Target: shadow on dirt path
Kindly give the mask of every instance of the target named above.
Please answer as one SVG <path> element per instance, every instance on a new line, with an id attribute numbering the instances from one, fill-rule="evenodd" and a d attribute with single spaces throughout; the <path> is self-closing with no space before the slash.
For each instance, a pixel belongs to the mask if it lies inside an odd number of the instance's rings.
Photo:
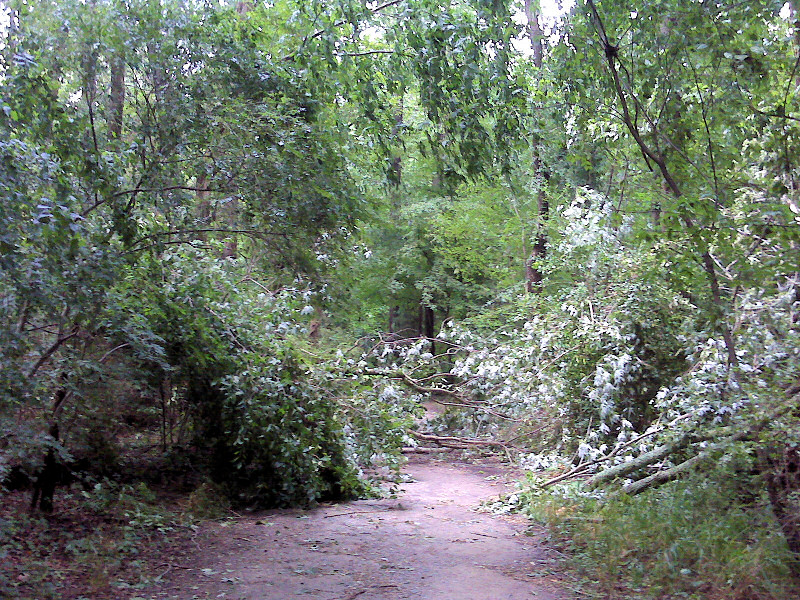
<path id="1" fill-rule="evenodd" d="M 229 600 L 286 600 L 296 598 L 327 600 L 531 600 L 567 600 L 577 597 L 562 587 L 552 573 L 553 562 L 541 540 L 524 534 L 528 524 L 523 517 L 501 516 L 476 511 L 480 502 L 495 497 L 508 489 L 507 473 L 497 465 L 436 462 L 416 457 L 405 469 L 415 481 L 404 485 L 397 499 L 365 500 L 336 505 L 324 505 L 311 510 L 270 511 L 229 524 L 209 523 L 197 535 L 197 553 L 194 565 L 175 565 L 170 584 L 163 589 L 160 597 L 186 599 L 223 598 Z"/>

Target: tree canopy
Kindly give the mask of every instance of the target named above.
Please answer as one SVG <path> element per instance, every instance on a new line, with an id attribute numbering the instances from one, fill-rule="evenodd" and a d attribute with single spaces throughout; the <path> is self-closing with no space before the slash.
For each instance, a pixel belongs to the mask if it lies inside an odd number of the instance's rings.
<path id="1" fill-rule="evenodd" d="M 743 511 L 769 510 L 766 538 L 779 532 L 795 573 L 800 555 L 798 421 L 800 345 L 800 27 L 794 3 L 772 0 L 742 2 L 581 0 L 548 24 L 537 0 L 376 1 L 9 0 L 0 61 L 0 481 L 22 471 L 31 482 L 34 508 L 49 511 L 64 471 L 120 481 L 134 476 L 136 460 L 148 455 L 162 472 L 191 471 L 190 487 L 211 480 L 236 504 L 278 506 L 376 493 L 373 476 L 398 467 L 402 448 L 445 432 L 477 443 L 499 444 L 539 477 L 529 496 L 601 500 L 601 506 L 711 485 L 726 485 Z M 413 428 L 422 401 L 438 401 L 450 408 L 427 435 Z"/>

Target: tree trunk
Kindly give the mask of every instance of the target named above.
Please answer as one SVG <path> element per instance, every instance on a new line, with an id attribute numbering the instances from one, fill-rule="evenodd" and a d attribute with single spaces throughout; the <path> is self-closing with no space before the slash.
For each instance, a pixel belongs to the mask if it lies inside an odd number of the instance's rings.
<path id="1" fill-rule="evenodd" d="M 115 53 L 111 60 L 111 87 L 109 99 L 109 113 L 108 122 L 109 138 L 112 140 L 119 140 L 122 134 L 124 113 L 125 91 L 125 70 L 126 66 L 124 58 L 120 53 Z"/>
<path id="2" fill-rule="evenodd" d="M 425 306 L 423 309 L 423 334 L 427 337 L 432 339 L 435 335 L 435 316 L 434 311 L 432 308 Z"/>
<path id="3" fill-rule="evenodd" d="M 532 51 L 533 51 L 533 60 L 536 67 L 541 68 L 543 59 L 543 33 L 540 23 L 540 10 L 538 0 L 524 0 L 524 11 L 528 25 L 528 33 Z"/>
<path id="4" fill-rule="evenodd" d="M 435 339 L 435 314 L 433 309 L 426 306 L 423 310 L 424 335 L 430 340 L 431 346 L 431 353 L 436 355 L 434 337 Z"/>
<path id="5" fill-rule="evenodd" d="M 82 63 L 84 79 L 82 92 L 86 102 L 90 123 L 90 130 L 94 151 L 99 154 L 100 151 L 95 120 L 95 102 L 97 94 L 97 50 L 87 49 L 82 56 Z"/>
<path id="6" fill-rule="evenodd" d="M 765 482 L 771 506 L 790 550 L 797 556 L 800 556 L 800 504 L 797 499 L 800 491 L 800 454 L 796 448 L 787 444 L 783 446 L 763 447 L 758 448 L 757 453 L 759 470 Z M 800 561 L 793 565 L 794 572 L 800 572 Z"/>
<path id="7" fill-rule="evenodd" d="M 400 219 L 400 213 L 402 202 L 402 192 L 401 188 L 403 171 L 402 158 L 398 150 L 398 154 L 390 160 L 389 169 L 387 176 L 389 187 L 390 200 L 389 211 L 389 217 L 392 224 L 398 223 Z M 388 312 L 388 333 L 395 333 L 397 320 L 400 314 L 400 306 L 394 304 L 390 304 Z M 399 109 L 395 116 L 395 123 L 393 127 L 391 136 L 394 138 L 399 135 L 403 122 L 404 116 L 404 106 L 403 97 L 401 96 Z M 390 293 L 389 298 L 389 303 L 397 301 Z"/>
<path id="8" fill-rule="evenodd" d="M 34 511 L 38 508 L 42 513 L 52 513 L 54 505 L 54 494 L 56 487 L 61 479 L 61 468 L 54 448 L 50 447 L 47 451 L 44 458 L 42 466 L 36 475 L 30 507 L 30 511 Z M 50 426 L 49 433 L 54 443 L 59 441 L 59 429 L 57 424 L 54 423 Z M 65 388 L 60 388 L 57 393 L 57 397 L 59 394 L 66 395 Z"/>
<path id="9" fill-rule="evenodd" d="M 530 293 L 540 293 L 543 274 L 538 263 L 546 257 L 547 249 L 547 243 L 546 224 L 549 217 L 549 205 L 546 194 L 545 185 L 548 177 L 545 171 L 541 157 L 541 144 L 537 139 L 533 145 L 534 156 L 533 161 L 534 171 L 538 189 L 537 194 L 538 222 L 536 230 L 534 245 L 530 256 L 526 259 L 525 268 L 526 290 Z M 540 9 L 536 0 L 524 0 L 524 10 L 528 25 L 528 33 L 533 55 L 533 64 L 537 69 L 541 69 L 543 64 L 543 33 L 540 22 Z"/>

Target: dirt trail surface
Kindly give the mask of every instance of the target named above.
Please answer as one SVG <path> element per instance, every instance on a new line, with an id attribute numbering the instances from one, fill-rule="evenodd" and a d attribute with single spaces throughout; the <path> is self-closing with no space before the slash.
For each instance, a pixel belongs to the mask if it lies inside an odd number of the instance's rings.
<path id="1" fill-rule="evenodd" d="M 481 501 L 495 497 L 509 488 L 505 472 L 497 466 L 415 460 L 405 468 L 414 480 L 404 485 L 397 499 L 366 500 L 336 505 L 325 505 L 308 511 L 292 510 L 267 512 L 229 524 L 208 524 L 195 538 L 198 550 L 194 566 L 175 565 L 170 586 L 161 593 L 167 598 L 221 598 L 237 600 L 287 600 L 297 598 L 328 600 L 531 600 L 566 600 L 576 597 L 559 586 L 548 551 L 535 536 L 524 535 L 528 524 L 522 517 L 494 515 L 476 510 Z"/>

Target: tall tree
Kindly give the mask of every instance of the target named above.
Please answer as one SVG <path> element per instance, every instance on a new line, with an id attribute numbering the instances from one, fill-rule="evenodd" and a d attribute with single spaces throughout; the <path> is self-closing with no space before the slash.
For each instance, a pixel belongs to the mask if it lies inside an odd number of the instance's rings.
<path id="1" fill-rule="evenodd" d="M 543 277 L 539 263 L 546 257 L 547 237 L 545 229 L 549 214 L 549 204 L 546 194 L 546 181 L 548 177 L 541 156 L 542 152 L 540 148 L 541 141 L 535 141 L 533 151 L 533 173 L 537 188 L 538 225 L 533 241 L 533 248 L 525 263 L 526 281 L 526 288 L 529 293 L 540 291 Z M 538 0 L 525 0 L 524 9 L 528 24 L 528 34 L 533 55 L 533 65 L 539 71 L 543 68 L 544 37 L 541 25 L 541 12 Z"/>

